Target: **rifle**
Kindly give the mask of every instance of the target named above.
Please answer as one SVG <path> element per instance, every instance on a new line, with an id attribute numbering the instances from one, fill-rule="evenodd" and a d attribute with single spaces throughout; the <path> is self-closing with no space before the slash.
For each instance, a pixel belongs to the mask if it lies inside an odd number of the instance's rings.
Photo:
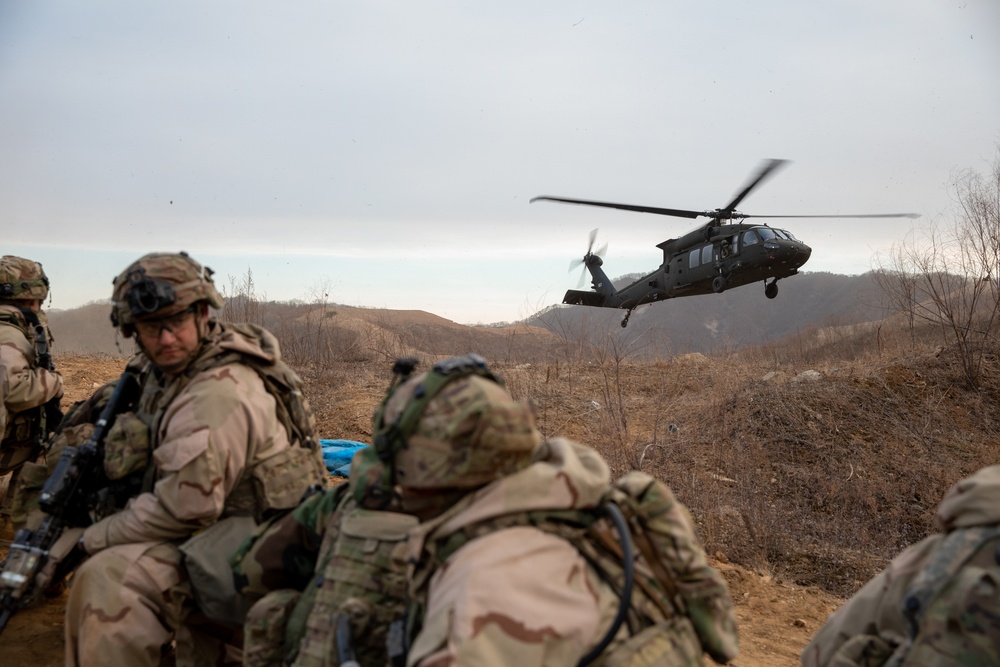
<path id="1" fill-rule="evenodd" d="M 0 571 L 0 634 L 13 614 L 28 605 L 37 592 L 36 579 L 46 564 L 53 546 L 67 528 L 85 527 L 93 523 L 92 512 L 102 510 L 98 505 L 108 484 L 104 471 L 104 440 L 116 416 L 130 406 L 138 395 L 139 383 L 133 372 L 125 371 L 119 379 L 108 402 L 101 412 L 92 434 L 84 445 L 64 449 L 52 473 L 46 481 L 39 497 L 39 505 L 47 515 L 35 531 L 23 528 L 18 531 Z M 57 566 L 52 582 L 60 581 L 87 556 L 81 548 L 74 548 Z"/>
<path id="2" fill-rule="evenodd" d="M 35 312 L 28 308 L 19 308 L 33 336 L 37 366 L 53 372 L 57 370 L 48 344 L 48 333 Z M 41 436 L 43 440 L 60 425 L 63 415 L 60 406 L 60 397 L 52 399 L 43 405 L 41 414 L 42 420 L 42 431 Z"/>

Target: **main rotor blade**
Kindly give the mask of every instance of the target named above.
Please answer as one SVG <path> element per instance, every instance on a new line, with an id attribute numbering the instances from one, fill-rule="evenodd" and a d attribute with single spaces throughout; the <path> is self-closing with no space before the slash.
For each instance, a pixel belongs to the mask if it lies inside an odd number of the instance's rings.
<path id="1" fill-rule="evenodd" d="M 663 215 L 687 218 L 709 215 L 705 212 L 688 210 L 631 205 L 598 201 L 547 196 L 539 196 L 531 199 L 529 203 L 536 201 L 541 200 L 610 208 Z"/>
<path id="2" fill-rule="evenodd" d="M 912 213 L 886 213 L 882 214 L 841 214 L 819 215 L 760 215 L 738 214 L 742 218 L 894 218 L 901 217 L 913 219 L 920 218 L 922 214 Z"/>
<path id="3" fill-rule="evenodd" d="M 763 163 L 758 173 L 744 188 L 722 211 L 732 212 L 747 195 L 767 177 L 777 169 L 789 161 L 781 159 L 771 159 Z"/>

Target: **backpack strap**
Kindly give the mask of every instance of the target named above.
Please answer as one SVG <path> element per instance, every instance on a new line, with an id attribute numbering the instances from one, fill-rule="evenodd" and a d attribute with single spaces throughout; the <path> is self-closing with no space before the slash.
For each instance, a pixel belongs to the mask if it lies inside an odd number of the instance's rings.
<path id="1" fill-rule="evenodd" d="M 619 595 L 619 606 L 614 619 L 608 630 L 602 638 L 578 663 L 577 667 L 585 667 L 595 660 L 606 649 L 618 632 L 625 619 L 631 605 L 633 585 L 635 578 L 635 566 L 632 540 L 628 524 L 620 508 L 613 502 L 608 501 L 603 505 L 602 510 L 615 526 L 622 551 L 622 564 L 624 575 L 624 582 Z"/>

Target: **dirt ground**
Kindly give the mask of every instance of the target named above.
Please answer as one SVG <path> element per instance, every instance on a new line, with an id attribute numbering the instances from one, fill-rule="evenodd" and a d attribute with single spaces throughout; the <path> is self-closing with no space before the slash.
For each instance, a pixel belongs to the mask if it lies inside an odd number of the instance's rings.
<path id="1" fill-rule="evenodd" d="M 735 667 L 790 667 L 799 664 L 798 657 L 812 635 L 842 600 L 813 587 L 804 587 L 779 581 L 766 574 L 750 571 L 727 562 L 724 556 L 718 554 L 713 564 L 726 576 L 735 602 L 740 630 L 741 655 L 731 664 Z M 47 600 L 14 616 L 0 638 L 0 654 L 3 664 L 21 667 L 52 667 L 63 663 L 62 613 L 66 594 L 59 598 Z M 74 357 L 56 360 L 66 381 L 66 405 L 86 397 L 95 389 L 120 373 L 122 361 L 109 358 Z M 359 438 L 359 433 L 325 433 L 320 419 L 322 437 Z M 360 415 L 357 421 L 358 430 L 363 429 L 366 416 Z M 8 528 L 0 537 L 8 542 L 13 537 Z M 319 399 L 315 407 L 320 416 L 324 400 Z M 0 546 L 0 555 L 5 555 L 6 549 Z"/>

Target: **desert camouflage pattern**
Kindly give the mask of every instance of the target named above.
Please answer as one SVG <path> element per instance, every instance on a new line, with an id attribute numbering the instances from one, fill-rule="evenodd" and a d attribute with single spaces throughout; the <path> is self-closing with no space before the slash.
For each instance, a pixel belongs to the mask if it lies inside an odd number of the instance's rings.
<path id="1" fill-rule="evenodd" d="M 27 324 L 18 308 L 8 305 L 0 304 L 0 409 L 0 428 L 2 435 L 0 442 L 0 476 L 18 470 L 40 454 L 43 407 L 46 403 L 61 396 L 63 392 L 63 381 L 60 374 L 38 366 L 33 338 L 28 332 Z M 0 515 L 8 516 L 15 494 L 16 484 L 12 483 L 4 498 L 0 500 Z M 46 321 L 44 313 L 38 313 L 39 321 L 44 325 Z"/>
<path id="2" fill-rule="evenodd" d="M 267 391 L 260 375 L 249 364 L 282 364 L 276 339 L 261 329 L 210 322 L 209 333 L 197 358 L 179 376 L 163 376 L 140 354 L 132 364 L 142 368 L 142 392 L 135 412 L 149 427 L 150 452 L 144 492 L 132 498 L 123 509 L 85 529 L 82 544 L 91 557 L 74 575 L 66 621 L 67 664 L 157 664 L 163 638 L 177 632 L 177 664 L 196 664 L 184 658 L 191 646 L 201 646 L 196 627 L 190 584 L 176 573 L 182 558 L 177 545 L 198 531 L 209 531 L 224 518 L 242 516 L 258 518 L 268 511 L 294 507 L 310 485 L 321 483 L 325 476 L 320 453 L 295 446 L 281 420 L 275 398 Z M 150 631 L 150 611 L 168 603 L 180 611 L 155 615 L 163 631 Z M 129 588 L 130 576 L 148 583 L 139 595 Z M 217 647 L 212 653 L 232 661 L 239 653 Z M 220 641 L 227 636 L 217 628 L 208 628 L 207 635 Z M 130 638 L 110 645 L 102 638 L 110 636 Z"/>
<path id="3" fill-rule="evenodd" d="M 942 531 L 904 550 L 891 564 L 829 618 L 800 656 L 804 667 L 946 666 L 975 667 L 1000 664 L 1000 566 L 997 561 L 1000 548 L 1000 466 L 989 466 L 952 486 L 938 509 L 937 522 Z"/>
<path id="4" fill-rule="evenodd" d="M 5 254 L 0 260 L 0 299 L 29 300 L 36 300 L 44 301 L 48 294 L 49 282 L 40 263 L 20 257 Z"/>
<path id="5" fill-rule="evenodd" d="M 252 666 L 287 664 L 303 667 L 339 665 L 335 622 L 342 615 L 350 624 L 351 648 L 359 665 L 379 667 L 386 664 L 386 639 L 390 623 L 403 617 L 405 606 L 405 566 L 402 556 L 408 531 L 418 523 L 415 517 L 397 512 L 368 510 L 357 507 L 345 484 L 322 495 L 312 497 L 291 514 L 273 525 L 240 556 L 236 566 L 237 577 L 243 576 L 244 590 L 251 594 L 273 589 L 252 607 L 245 622 L 244 665 Z"/>
<path id="6" fill-rule="evenodd" d="M 586 545 L 584 525 L 573 535 L 573 522 L 601 505 L 611 492 L 608 467 L 593 449 L 562 439 L 549 439 L 536 449 L 533 464 L 466 496 L 448 511 L 410 531 L 406 549 L 410 598 L 418 615 L 409 619 L 411 627 L 418 629 L 406 661 L 409 666 L 441 666 L 465 664 L 574 665 L 606 634 L 620 605 L 611 558 Z M 699 636 L 703 631 L 714 642 L 717 655 L 725 660 L 736 654 L 736 638 L 731 605 L 723 580 L 708 566 L 685 509 L 670 496 L 658 521 L 675 542 L 662 557 L 669 562 L 679 590 L 665 603 L 655 592 L 647 601 L 640 585 L 632 596 L 630 618 L 595 664 L 608 665 L 701 665 L 703 656 Z M 687 615 L 686 603 L 709 589 L 701 620 L 702 630 L 695 629 Z M 638 574 L 648 583 L 656 576 L 648 569 Z"/>
<path id="7" fill-rule="evenodd" d="M 113 280 L 113 322 L 122 329 L 123 334 L 127 337 L 132 335 L 132 322 L 147 317 L 166 317 L 184 310 L 196 302 L 204 301 L 214 308 L 222 308 L 223 300 L 212 280 L 213 270 L 203 266 L 185 253 L 150 253 L 135 261 Z M 168 283 L 172 286 L 175 297 L 171 303 L 157 310 L 137 316 L 132 309 L 128 294 L 143 277 Z"/>
<path id="8" fill-rule="evenodd" d="M 385 465 L 375 448 L 363 449 L 352 466 L 352 484 L 356 498 L 361 506 L 373 506 L 367 500 L 373 496 L 387 496 L 392 490 L 383 488 L 390 483 L 413 489 L 460 489 L 477 487 L 525 467 L 542 438 L 535 425 L 535 414 L 530 406 L 513 400 L 502 385 L 476 374 L 450 381 L 427 405 L 414 432 L 407 439 L 407 445 L 393 456 L 391 476 L 386 474 Z M 422 373 L 404 382 L 388 399 L 384 414 L 385 423 L 394 422 L 422 385 L 427 373 Z"/>

